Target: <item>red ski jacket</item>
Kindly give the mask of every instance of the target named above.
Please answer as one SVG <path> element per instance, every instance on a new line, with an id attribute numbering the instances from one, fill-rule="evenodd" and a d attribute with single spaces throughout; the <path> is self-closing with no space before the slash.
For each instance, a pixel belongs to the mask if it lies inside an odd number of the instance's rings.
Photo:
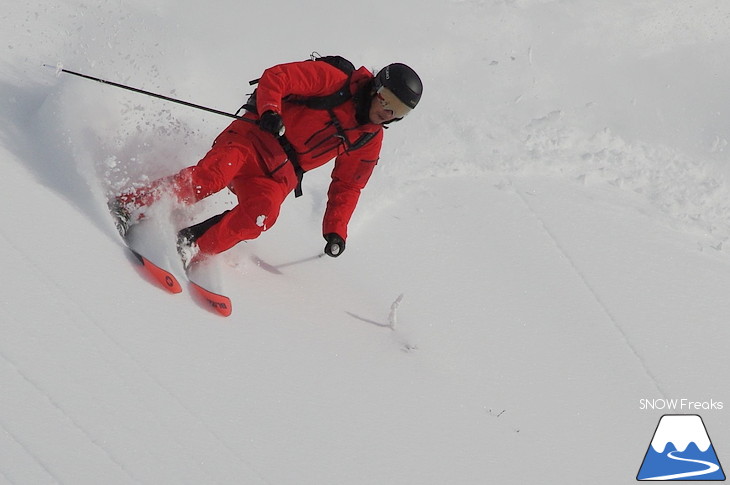
<path id="1" fill-rule="evenodd" d="M 259 114 L 271 110 L 280 114 L 286 128 L 285 135 L 296 152 L 299 164 L 305 172 L 335 159 L 323 223 L 323 234 L 334 233 L 347 238 L 347 227 L 358 201 L 361 191 L 367 183 L 378 160 L 382 144 L 383 130 L 381 125 L 369 123 L 360 126 L 356 118 L 356 106 L 353 98 L 329 110 L 313 109 L 297 103 L 295 99 L 329 95 L 343 88 L 349 76 L 339 69 L 325 62 L 303 61 L 278 65 L 267 69 L 259 80 L 256 105 Z M 260 130 L 256 130 L 255 146 L 262 158 L 265 168 L 272 177 L 286 183 L 290 191 L 297 185 L 297 179 L 292 165 L 275 137 Z M 350 92 L 354 95 L 373 78 L 373 73 L 362 67 L 351 74 L 349 84 Z M 352 149 L 360 140 L 370 138 L 363 146 Z M 246 116 L 257 116 L 251 113 Z"/>

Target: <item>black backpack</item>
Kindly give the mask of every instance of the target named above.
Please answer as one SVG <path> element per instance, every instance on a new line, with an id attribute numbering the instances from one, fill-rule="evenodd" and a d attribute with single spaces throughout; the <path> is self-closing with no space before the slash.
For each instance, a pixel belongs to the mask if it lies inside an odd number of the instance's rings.
<path id="1" fill-rule="evenodd" d="M 352 97 L 349 87 L 351 74 L 355 71 L 355 67 L 353 63 L 340 55 L 330 56 L 321 56 L 317 53 L 313 53 L 310 58 L 314 62 L 325 62 L 339 69 L 349 76 L 342 87 L 335 92 L 329 95 L 308 97 L 286 97 L 285 101 L 304 105 L 311 109 L 324 110 L 328 110 L 340 105 Z M 256 106 L 256 91 L 255 89 L 246 102 L 239 111 L 243 109 L 258 114 Z M 260 78 L 248 82 L 252 86 L 258 84 Z"/>

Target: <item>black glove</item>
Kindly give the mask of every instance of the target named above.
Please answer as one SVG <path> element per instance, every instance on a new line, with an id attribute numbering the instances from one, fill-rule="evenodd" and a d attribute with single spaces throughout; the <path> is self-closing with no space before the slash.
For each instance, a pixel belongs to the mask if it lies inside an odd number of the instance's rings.
<path id="1" fill-rule="evenodd" d="M 323 236 L 327 242 L 324 251 L 326 255 L 333 257 L 337 257 L 343 253 L 345 249 L 345 241 L 342 237 L 335 233 L 330 233 Z"/>
<path id="2" fill-rule="evenodd" d="M 284 136 L 285 128 L 281 115 L 272 110 L 268 110 L 261 115 L 258 124 L 261 129 L 278 137 Z"/>

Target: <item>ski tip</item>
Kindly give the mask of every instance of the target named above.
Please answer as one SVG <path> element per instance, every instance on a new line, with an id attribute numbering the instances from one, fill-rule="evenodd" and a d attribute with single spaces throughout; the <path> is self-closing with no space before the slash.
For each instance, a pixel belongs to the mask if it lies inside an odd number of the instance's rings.
<path id="1" fill-rule="evenodd" d="M 208 303 L 213 311 L 225 317 L 232 315 L 232 306 L 231 301 L 228 297 L 209 291 L 191 280 L 190 283 L 191 287 L 196 291 L 198 295 Z"/>
<path id="2" fill-rule="evenodd" d="M 183 291 L 182 287 L 176 277 L 168 271 L 156 265 L 140 254 L 133 250 L 132 249 L 133 254 L 139 259 L 143 266 L 152 277 L 165 289 L 174 294 L 180 293 Z"/>

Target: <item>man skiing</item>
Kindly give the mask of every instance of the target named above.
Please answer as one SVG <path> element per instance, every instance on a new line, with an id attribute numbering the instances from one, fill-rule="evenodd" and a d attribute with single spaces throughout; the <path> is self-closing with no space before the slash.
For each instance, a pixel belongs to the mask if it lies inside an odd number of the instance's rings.
<path id="1" fill-rule="evenodd" d="M 109 205 L 124 232 L 132 219 L 132 215 L 159 198 L 162 191 L 170 190 L 179 202 L 192 204 L 227 187 L 237 196 L 238 204 L 233 209 L 180 231 L 178 235 L 178 248 L 186 263 L 228 250 L 239 242 L 256 238 L 276 222 L 282 203 L 291 191 L 301 196 L 302 174 L 335 159 L 323 223 L 326 254 L 335 258 L 344 252 L 348 225 L 360 195 L 378 161 L 382 143 L 384 125 L 401 119 L 419 103 L 423 86 L 418 75 L 408 65 L 397 63 L 388 65 L 375 76 L 364 67 L 357 69 L 342 58 L 336 58 L 350 65 L 350 69 L 317 59 L 283 64 L 267 68 L 258 82 L 258 87 L 247 104 L 244 119 L 237 119 L 216 138 L 211 149 L 198 164 L 144 187 L 119 195 Z"/>

